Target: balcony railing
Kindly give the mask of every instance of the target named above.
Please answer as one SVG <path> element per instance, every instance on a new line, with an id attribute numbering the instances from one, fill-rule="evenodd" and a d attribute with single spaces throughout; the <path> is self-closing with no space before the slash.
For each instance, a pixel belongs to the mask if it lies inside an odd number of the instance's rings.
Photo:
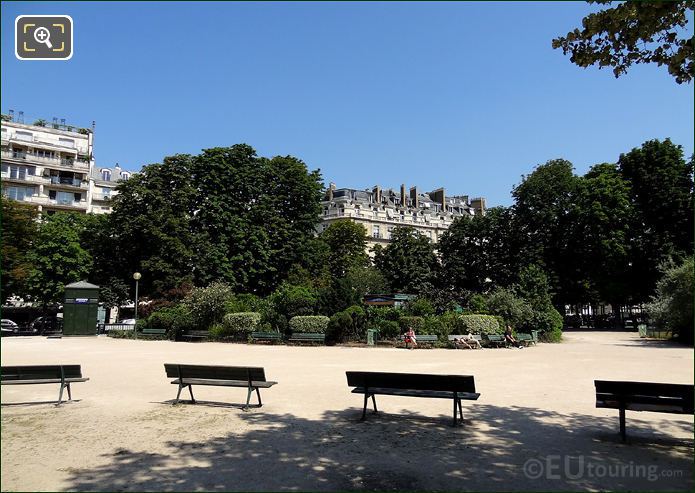
<path id="1" fill-rule="evenodd" d="M 31 175 L 24 173 L 17 174 L 13 177 L 11 172 L 2 172 L 1 175 L 2 179 L 35 182 L 33 183 L 43 183 L 47 182 L 47 178 L 41 176 L 35 175 Z"/>
<path id="2" fill-rule="evenodd" d="M 3 157 L 26 161 L 46 165 L 56 165 L 80 169 L 89 169 L 89 162 L 80 160 L 71 159 L 63 157 L 52 157 L 40 156 L 22 151 L 12 150 L 3 150 L 1 154 Z"/>
<path id="3" fill-rule="evenodd" d="M 75 187 L 86 187 L 88 184 L 83 184 L 82 180 L 76 178 L 58 177 L 54 176 L 50 178 L 50 183 L 54 185 L 67 185 Z"/>
<path id="4" fill-rule="evenodd" d="M 92 200 L 95 201 L 110 201 L 116 195 L 114 194 L 105 194 L 96 193 L 92 194 Z"/>

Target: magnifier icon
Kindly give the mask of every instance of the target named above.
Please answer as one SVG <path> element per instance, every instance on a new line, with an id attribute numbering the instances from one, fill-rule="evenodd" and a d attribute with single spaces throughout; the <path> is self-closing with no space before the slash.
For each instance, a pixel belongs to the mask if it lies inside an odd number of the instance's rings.
<path id="1" fill-rule="evenodd" d="M 34 37 L 35 41 L 39 43 L 46 44 L 49 49 L 52 49 L 52 44 L 50 41 L 50 32 L 47 28 L 43 27 L 38 27 L 34 32 Z"/>

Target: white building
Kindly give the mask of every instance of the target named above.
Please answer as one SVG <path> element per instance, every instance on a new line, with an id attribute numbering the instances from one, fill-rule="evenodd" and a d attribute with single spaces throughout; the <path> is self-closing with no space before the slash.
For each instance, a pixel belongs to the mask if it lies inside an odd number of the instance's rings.
<path id="1" fill-rule="evenodd" d="M 384 245 L 390 242 L 394 228 L 407 226 L 415 229 L 436 244 L 443 233 L 453 222 L 456 217 L 467 215 L 485 214 L 485 199 L 481 197 L 470 199 L 466 196 L 457 196 L 447 197 L 443 188 L 427 193 L 420 193 L 417 187 L 412 187 L 407 195 L 405 185 L 401 185 L 399 193 L 391 189 L 383 190 L 377 185 L 371 190 L 361 190 L 345 188 L 338 189 L 331 183 L 322 202 L 322 217 L 318 229 L 319 233 L 336 220 L 349 219 L 365 227 L 369 238 L 368 245 L 369 249 L 378 244 Z"/>
<path id="2" fill-rule="evenodd" d="M 130 179 L 131 173 L 121 169 L 117 162 L 114 168 L 102 167 L 94 167 L 91 172 L 89 187 L 89 195 L 91 199 L 89 212 L 96 214 L 110 213 L 112 210 L 112 200 L 118 193 L 115 189 L 119 181 L 124 181 Z"/>
<path id="3" fill-rule="evenodd" d="M 2 115 L 1 138 L 2 176 L 2 194 L 9 198 L 37 206 L 40 211 L 50 214 L 58 210 L 63 210 L 86 213 L 89 208 L 89 175 L 93 165 L 93 130 L 67 125 L 63 119 L 60 123 L 54 118 L 52 123 L 39 119 L 30 124 L 25 124 L 22 112 L 16 118 L 11 111 L 9 115 Z"/>
<path id="4" fill-rule="evenodd" d="M 22 111 L 15 115 L 11 109 L 8 115 L 2 114 L 2 137 L 1 146 L 2 168 L 2 193 L 5 197 L 36 206 L 42 213 L 51 214 L 58 210 L 99 214 L 112 212 L 111 200 L 116 194 L 115 188 L 118 181 L 128 179 L 132 173 L 121 169 L 118 164 L 113 168 L 96 168 L 94 160 L 94 126 L 90 129 L 73 126 L 55 118 L 51 122 L 41 119 L 26 123 Z"/>

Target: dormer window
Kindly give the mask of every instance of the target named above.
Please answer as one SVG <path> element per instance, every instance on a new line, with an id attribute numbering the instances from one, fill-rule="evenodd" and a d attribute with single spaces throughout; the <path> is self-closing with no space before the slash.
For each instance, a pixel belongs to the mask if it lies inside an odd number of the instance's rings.
<path id="1" fill-rule="evenodd" d="M 123 181 L 127 181 L 129 179 L 130 175 L 130 173 L 126 172 L 121 172 L 121 178 Z"/>
<path id="2" fill-rule="evenodd" d="M 104 181 L 110 181 L 111 179 L 111 171 L 107 169 L 103 169 L 101 172 L 101 179 Z"/>

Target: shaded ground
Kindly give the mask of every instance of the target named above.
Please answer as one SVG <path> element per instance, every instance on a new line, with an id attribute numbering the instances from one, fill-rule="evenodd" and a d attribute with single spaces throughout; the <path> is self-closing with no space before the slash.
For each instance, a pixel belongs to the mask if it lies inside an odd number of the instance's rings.
<path id="1" fill-rule="evenodd" d="M 693 417 L 628 411 L 628 444 L 619 442 L 617 412 L 594 408 L 593 379 L 628 379 L 692 383 L 693 349 L 645 345 L 632 333 L 574 333 L 563 344 L 518 350 L 417 350 L 196 344 L 115 340 L 102 338 L 51 340 L 22 337 L 2 346 L 2 364 L 61 362 L 80 362 L 90 381 L 74 388 L 75 401 L 59 408 L 44 402 L 58 395 L 55 386 L 2 387 L 2 490 L 98 490 L 121 491 L 156 490 L 579 490 L 688 490 L 692 489 Z M 451 428 L 449 403 L 445 400 L 380 397 L 379 412 L 360 423 L 361 396 L 350 395 L 343 372 L 348 369 L 474 374 L 481 400 L 464 404 L 464 426 Z M 168 384 L 161 365 L 165 362 L 262 365 L 280 384 L 264 393 L 264 407 L 244 413 L 234 405 L 246 397 L 243 389 L 202 388 L 195 393 L 201 404 L 170 405 L 176 389 Z"/>

